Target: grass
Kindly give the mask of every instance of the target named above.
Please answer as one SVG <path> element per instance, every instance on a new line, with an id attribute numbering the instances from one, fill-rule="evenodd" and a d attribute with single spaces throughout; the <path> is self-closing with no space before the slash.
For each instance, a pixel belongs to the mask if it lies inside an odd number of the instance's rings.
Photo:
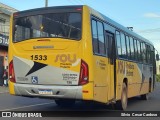
<path id="1" fill-rule="evenodd" d="M 156 75 L 156 81 L 159 82 L 160 82 L 160 75 Z"/>

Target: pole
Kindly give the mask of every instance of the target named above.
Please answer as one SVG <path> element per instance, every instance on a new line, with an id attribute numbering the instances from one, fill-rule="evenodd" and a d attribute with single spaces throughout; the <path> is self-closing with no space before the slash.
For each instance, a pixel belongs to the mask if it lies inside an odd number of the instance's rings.
<path id="1" fill-rule="evenodd" d="M 45 7 L 48 7 L 48 0 L 45 0 Z"/>

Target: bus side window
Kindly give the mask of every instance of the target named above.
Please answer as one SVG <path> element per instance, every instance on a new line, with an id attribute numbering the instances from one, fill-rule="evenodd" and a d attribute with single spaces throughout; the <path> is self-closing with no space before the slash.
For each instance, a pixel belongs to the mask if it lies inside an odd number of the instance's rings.
<path id="1" fill-rule="evenodd" d="M 134 39 L 134 46 L 135 56 L 135 60 L 139 61 L 138 60 L 138 50 L 137 45 L 137 41 L 138 40 Z"/>
<path id="2" fill-rule="evenodd" d="M 154 47 L 152 46 L 150 46 L 151 50 L 150 52 L 152 53 L 150 53 L 151 57 L 150 58 L 151 64 L 153 64 L 155 60 L 154 57 L 155 56 L 154 51 Z"/>
<path id="3" fill-rule="evenodd" d="M 93 51 L 94 53 L 98 53 L 98 40 L 97 27 L 97 22 L 94 20 L 92 20 L 92 40 L 93 44 L 92 42 L 93 46 Z"/>
<path id="4" fill-rule="evenodd" d="M 92 19 L 92 35 L 93 49 L 94 54 L 101 55 L 105 55 L 106 53 L 105 46 L 104 31 L 103 23 L 97 20 Z"/>
<path id="5" fill-rule="evenodd" d="M 127 58 L 126 49 L 126 43 L 125 36 L 122 32 L 121 35 L 121 43 L 122 53 L 121 58 L 125 58 L 126 59 Z"/>
<path id="6" fill-rule="evenodd" d="M 126 36 L 126 41 L 127 53 L 127 57 L 129 60 L 131 55 L 130 48 L 130 43 L 129 38 L 130 37 Z"/>
<path id="7" fill-rule="evenodd" d="M 122 55 L 122 51 L 121 44 L 120 32 L 116 31 L 116 38 L 117 48 L 117 52 L 119 57 Z"/>
<path id="8" fill-rule="evenodd" d="M 134 38 L 130 37 L 130 44 L 131 56 L 131 60 L 134 60 L 135 59 L 135 55 L 134 46 L 133 39 Z"/>
<path id="9" fill-rule="evenodd" d="M 145 43 L 141 43 L 142 52 L 141 50 L 142 54 L 142 59 L 145 64 L 146 62 L 146 48 Z"/>
<path id="10" fill-rule="evenodd" d="M 147 63 L 147 46 L 144 42 L 144 53 L 145 57 L 144 62 Z"/>
<path id="11" fill-rule="evenodd" d="M 146 45 L 147 49 L 146 53 L 147 51 L 147 63 L 151 64 L 149 63 L 151 63 L 150 59 L 151 55 L 150 56 L 151 50 L 151 49 L 149 45 Z"/>
<path id="12" fill-rule="evenodd" d="M 98 36 L 99 50 L 99 54 L 104 55 L 105 55 L 106 51 L 105 50 L 104 37 L 104 30 L 102 22 L 97 21 L 99 22 L 97 22 L 98 30 Z"/>
<path id="13" fill-rule="evenodd" d="M 141 49 L 140 45 L 140 41 L 138 40 L 137 40 L 137 44 L 138 52 L 138 59 L 141 63 L 142 61 L 141 53 L 140 50 L 141 52 L 140 47 Z"/>

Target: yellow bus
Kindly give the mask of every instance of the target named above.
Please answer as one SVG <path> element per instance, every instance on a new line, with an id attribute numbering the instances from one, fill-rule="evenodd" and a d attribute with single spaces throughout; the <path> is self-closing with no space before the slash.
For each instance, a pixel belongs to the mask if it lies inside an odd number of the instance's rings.
<path id="1" fill-rule="evenodd" d="M 20 96 L 53 98 L 58 106 L 74 105 L 76 100 L 87 100 L 95 101 L 106 104 L 113 103 L 118 103 L 119 107 L 123 110 L 127 108 L 127 104 L 128 98 L 135 96 L 140 96 L 144 99 L 148 99 L 148 93 L 153 92 L 155 81 L 155 48 L 151 42 L 107 17 L 86 5 L 81 6 L 65 6 L 41 8 L 17 12 L 11 17 L 11 23 L 9 49 L 9 88 L 10 94 Z"/>

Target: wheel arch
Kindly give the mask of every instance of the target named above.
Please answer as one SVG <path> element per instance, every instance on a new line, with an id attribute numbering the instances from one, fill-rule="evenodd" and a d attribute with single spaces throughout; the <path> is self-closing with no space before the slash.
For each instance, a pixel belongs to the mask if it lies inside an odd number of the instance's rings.
<path id="1" fill-rule="evenodd" d="M 121 84 L 125 83 L 128 89 L 128 80 L 129 79 L 125 78 L 123 79 L 123 83 Z"/>
<path id="2" fill-rule="evenodd" d="M 149 92 L 152 92 L 152 84 L 153 82 L 151 76 L 149 79 Z"/>

